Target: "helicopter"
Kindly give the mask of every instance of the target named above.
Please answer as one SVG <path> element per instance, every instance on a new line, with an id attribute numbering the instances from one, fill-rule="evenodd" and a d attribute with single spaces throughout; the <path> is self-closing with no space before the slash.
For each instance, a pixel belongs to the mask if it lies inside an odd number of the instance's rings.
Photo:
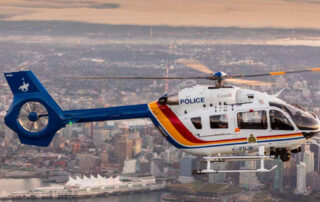
<path id="1" fill-rule="evenodd" d="M 291 153 L 301 152 L 301 145 L 316 140 L 312 139 L 320 133 L 320 121 L 318 116 L 295 105 L 288 104 L 278 97 L 282 91 L 274 95 L 224 84 L 226 82 L 245 83 L 247 78 L 266 76 L 273 76 L 306 72 L 319 72 L 320 67 L 299 70 L 267 72 L 259 74 L 233 74 L 229 75 L 223 72 L 208 73 L 204 76 L 181 77 L 175 76 L 154 76 L 148 77 L 140 76 L 136 77 L 128 76 L 93 76 L 77 77 L 77 79 L 144 79 L 207 80 L 215 82 L 215 85 L 198 85 L 180 90 L 177 94 L 166 94 L 155 101 L 144 104 L 122 106 L 91 109 L 63 110 L 54 100 L 32 71 L 23 71 L 4 73 L 5 77 L 14 96 L 12 103 L 5 117 L 5 124 L 17 134 L 22 144 L 41 146 L 48 146 L 57 131 L 71 123 L 79 123 L 99 121 L 145 118 L 149 118 L 171 144 L 187 153 L 202 156 L 206 164 L 206 168 L 202 170 L 196 170 L 195 173 L 200 174 L 224 172 L 271 172 L 276 166 L 269 169 L 265 168 L 264 160 L 273 160 L 279 158 L 283 161 L 289 161 Z M 260 168 L 247 170 L 216 170 L 212 168 L 212 162 L 221 162 L 223 161 L 260 161 Z M 242 153 L 250 154 L 258 151 L 258 155 L 238 155 Z"/>

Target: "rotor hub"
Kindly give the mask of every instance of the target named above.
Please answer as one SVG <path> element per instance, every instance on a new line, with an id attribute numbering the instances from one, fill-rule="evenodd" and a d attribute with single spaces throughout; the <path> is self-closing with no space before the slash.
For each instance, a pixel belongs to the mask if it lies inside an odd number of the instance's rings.
<path id="1" fill-rule="evenodd" d="M 30 112 L 28 115 L 28 119 L 33 122 L 37 121 L 38 119 L 38 114 L 35 112 Z"/>
<path id="2" fill-rule="evenodd" d="M 213 76 L 217 78 L 221 78 L 226 76 L 228 75 L 224 72 L 219 71 L 221 72 L 216 72 Z"/>

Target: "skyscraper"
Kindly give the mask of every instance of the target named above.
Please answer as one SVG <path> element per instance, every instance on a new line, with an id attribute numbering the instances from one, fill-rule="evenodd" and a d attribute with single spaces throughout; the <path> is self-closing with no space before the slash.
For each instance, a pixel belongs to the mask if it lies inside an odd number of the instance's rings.
<path id="1" fill-rule="evenodd" d="M 277 165 L 277 170 L 276 168 L 274 172 L 273 185 L 273 189 L 277 191 L 282 192 L 283 190 L 283 182 L 284 168 L 284 164 L 280 159 L 276 159 L 278 160 L 275 160 L 275 164 Z"/>
<path id="2" fill-rule="evenodd" d="M 209 183 L 225 183 L 226 179 L 226 173 L 220 172 L 222 173 L 217 173 L 209 174 Z M 226 170 L 226 162 L 216 162 L 212 163 L 212 168 L 215 170 Z"/>
<path id="3" fill-rule="evenodd" d="M 258 181 L 256 173 L 252 172 L 241 172 L 239 175 L 239 185 L 242 187 L 244 187 L 250 190 L 253 189 L 257 189 L 263 185 Z M 240 170 L 244 170 L 251 169 L 255 170 L 256 168 L 256 161 L 245 161 L 245 166 L 241 167 Z"/>
<path id="4" fill-rule="evenodd" d="M 304 162 L 306 165 L 306 173 L 309 173 L 314 171 L 314 153 L 310 151 L 309 147 L 306 147 L 306 149 L 304 153 Z"/>
<path id="5" fill-rule="evenodd" d="M 196 168 L 196 158 L 191 156 L 185 156 L 181 158 L 180 163 L 180 172 L 179 181 L 183 183 L 190 182 L 194 181 L 194 179 L 192 175 L 193 170 L 197 169 Z"/>
<path id="6" fill-rule="evenodd" d="M 300 162 L 297 166 L 297 182 L 296 193 L 298 194 L 302 194 L 306 193 L 307 189 L 306 188 L 306 164 L 304 162 Z"/>
<path id="7" fill-rule="evenodd" d="M 320 170 L 320 165 L 319 167 L 320 163 L 319 161 L 320 155 L 320 149 L 317 145 L 313 144 L 311 144 L 310 147 L 310 151 L 314 153 L 314 162 L 315 166 L 314 168 L 316 172 L 319 172 Z"/>
<path id="8" fill-rule="evenodd" d="M 133 155 L 133 141 L 128 139 L 128 135 L 126 134 L 122 134 L 118 136 L 115 141 L 115 152 L 119 166 L 119 170 L 121 170 L 122 169 L 124 164 L 124 160 L 132 159 Z"/>

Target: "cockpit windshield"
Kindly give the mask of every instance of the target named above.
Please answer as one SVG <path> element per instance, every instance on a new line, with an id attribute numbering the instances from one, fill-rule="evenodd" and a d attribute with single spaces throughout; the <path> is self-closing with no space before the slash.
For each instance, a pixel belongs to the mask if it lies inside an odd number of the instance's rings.
<path id="1" fill-rule="evenodd" d="M 297 127 L 301 130 L 318 130 L 320 126 L 318 121 L 315 118 L 315 116 L 308 112 L 298 108 L 292 105 L 287 104 L 285 105 L 273 102 L 269 102 L 270 106 L 273 106 L 279 108 L 288 113 L 294 122 Z"/>

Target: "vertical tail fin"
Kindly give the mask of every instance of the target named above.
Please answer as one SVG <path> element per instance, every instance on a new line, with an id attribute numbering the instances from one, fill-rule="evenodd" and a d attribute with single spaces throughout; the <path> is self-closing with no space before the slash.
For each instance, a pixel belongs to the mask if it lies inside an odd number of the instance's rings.
<path id="1" fill-rule="evenodd" d="M 63 111 L 36 77 L 31 71 L 21 71 L 19 72 L 5 73 L 5 77 L 14 96 L 13 101 L 5 117 L 5 124 L 17 133 L 21 143 L 32 145 L 43 146 L 49 145 L 56 131 L 65 126 L 64 115 Z"/>

